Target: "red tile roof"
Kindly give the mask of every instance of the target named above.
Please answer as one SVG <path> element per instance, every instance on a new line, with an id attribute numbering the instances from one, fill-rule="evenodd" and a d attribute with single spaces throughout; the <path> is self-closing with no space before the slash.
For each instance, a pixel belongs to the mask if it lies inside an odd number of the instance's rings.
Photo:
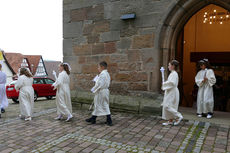
<path id="1" fill-rule="evenodd" d="M 18 70 L 21 66 L 21 62 L 22 64 L 23 58 L 24 58 L 22 54 L 18 53 L 6 53 L 5 51 L 5 57 L 9 64 L 12 68 L 14 72 L 14 73 L 18 73 Z"/>
<path id="2" fill-rule="evenodd" d="M 5 51 L 5 56 L 7 61 L 8 61 L 9 64 L 12 68 L 14 72 L 14 73 L 18 73 L 18 69 L 20 68 L 24 58 L 27 60 L 29 67 L 29 68 L 33 75 L 35 74 L 40 60 L 43 57 L 40 55 L 23 55 L 19 53 L 6 53 Z"/>

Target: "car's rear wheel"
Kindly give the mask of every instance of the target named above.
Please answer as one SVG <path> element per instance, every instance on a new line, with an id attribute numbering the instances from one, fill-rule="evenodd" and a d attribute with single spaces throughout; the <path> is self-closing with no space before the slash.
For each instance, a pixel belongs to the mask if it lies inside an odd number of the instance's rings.
<path id="1" fill-rule="evenodd" d="M 19 100 L 15 98 L 14 98 L 11 100 L 15 103 L 19 103 Z"/>
<path id="2" fill-rule="evenodd" d="M 34 93 L 34 101 L 37 101 L 38 97 L 38 95 L 35 91 Z"/>
<path id="3" fill-rule="evenodd" d="M 47 96 L 46 99 L 48 100 L 50 100 L 54 97 L 50 96 Z"/>

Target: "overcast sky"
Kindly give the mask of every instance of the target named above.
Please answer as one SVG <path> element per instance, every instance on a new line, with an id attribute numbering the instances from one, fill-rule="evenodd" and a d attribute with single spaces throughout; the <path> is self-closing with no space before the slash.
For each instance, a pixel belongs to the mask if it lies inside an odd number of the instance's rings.
<path id="1" fill-rule="evenodd" d="M 42 55 L 44 59 L 49 60 L 62 60 L 63 55 L 62 54 L 62 0 L 0 0 L 0 48 L 7 52 L 16 52 L 24 54 L 33 55 Z"/>

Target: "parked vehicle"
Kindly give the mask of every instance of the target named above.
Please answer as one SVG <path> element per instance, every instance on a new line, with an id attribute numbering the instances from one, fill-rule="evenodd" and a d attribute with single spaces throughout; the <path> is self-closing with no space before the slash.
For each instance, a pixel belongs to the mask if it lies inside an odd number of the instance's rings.
<path id="1" fill-rule="evenodd" d="M 56 96 L 56 90 L 53 90 L 53 89 L 52 85 L 55 81 L 49 78 L 43 77 L 34 77 L 33 85 L 34 91 L 34 100 L 36 101 L 38 97 L 45 97 L 49 100 L 53 98 L 52 97 Z M 15 103 L 18 103 L 19 92 L 17 90 L 16 92 L 15 85 L 16 81 L 12 81 L 9 85 L 6 86 L 6 92 L 8 99 L 12 99 Z"/>

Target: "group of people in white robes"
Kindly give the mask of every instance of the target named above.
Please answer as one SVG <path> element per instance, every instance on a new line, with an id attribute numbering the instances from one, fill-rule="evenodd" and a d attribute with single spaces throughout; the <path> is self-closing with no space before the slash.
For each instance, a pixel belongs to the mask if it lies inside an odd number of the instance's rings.
<path id="1" fill-rule="evenodd" d="M 168 67 L 170 74 L 168 77 L 167 81 L 163 81 L 162 86 L 162 90 L 164 90 L 165 91 L 162 106 L 163 106 L 162 111 L 162 119 L 166 120 L 167 121 L 161 124 L 163 125 L 178 125 L 181 121 L 183 118 L 182 114 L 178 112 L 179 100 L 180 96 L 179 95 L 178 85 L 179 77 L 177 71 L 179 66 L 179 62 L 175 60 L 173 60 L 169 63 Z M 210 67 L 208 59 L 204 59 L 199 61 L 200 70 L 197 74 L 195 78 L 196 83 L 199 88 L 197 98 L 197 116 L 200 117 L 205 116 L 209 119 L 212 118 L 213 114 L 214 102 L 213 90 L 213 86 L 216 82 L 216 80 L 214 72 Z"/>
<path id="2" fill-rule="evenodd" d="M 167 81 L 162 81 L 162 90 L 164 90 L 164 98 L 162 104 L 162 119 L 167 120 L 162 125 L 178 125 L 183 118 L 182 114 L 178 112 L 179 100 L 180 95 L 178 88 L 179 77 L 178 73 L 179 65 L 179 61 L 173 60 L 167 65 L 170 72 Z M 109 94 L 110 96 L 109 88 L 111 79 L 109 74 L 107 70 L 107 63 L 103 61 L 98 64 L 99 75 L 94 78 L 95 85 L 90 91 L 95 94 L 93 104 L 94 109 L 90 118 L 86 119 L 86 121 L 92 124 L 96 124 L 96 118 L 99 116 L 106 116 L 107 118 L 105 123 L 110 126 L 112 125 L 111 113 L 109 106 Z M 197 113 L 198 117 L 206 116 L 207 118 L 211 118 L 213 115 L 214 100 L 213 93 L 213 86 L 216 82 L 215 74 L 212 69 L 210 69 L 208 59 L 199 60 L 200 70 L 195 77 L 195 81 L 198 87 L 199 87 L 197 99 Z M 73 117 L 72 112 L 72 108 L 70 92 L 70 77 L 69 77 L 71 68 L 68 63 L 63 63 L 59 65 L 59 70 L 60 72 L 57 78 L 56 72 L 52 72 L 56 79 L 53 85 L 54 90 L 57 90 L 56 95 L 57 117 L 54 119 L 58 120 L 62 120 L 66 116 L 66 121 L 70 121 Z M 34 99 L 33 80 L 33 76 L 27 68 L 21 68 L 19 74 L 18 80 L 16 81 L 15 88 L 17 90 L 19 90 L 19 98 L 21 114 L 20 115 L 21 118 L 25 118 L 26 121 L 30 121 L 33 115 Z M 6 76 L 1 70 L 1 64 L 0 66 L 0 100 L 1 104 L 8 103 L 5 90 Z"/>

